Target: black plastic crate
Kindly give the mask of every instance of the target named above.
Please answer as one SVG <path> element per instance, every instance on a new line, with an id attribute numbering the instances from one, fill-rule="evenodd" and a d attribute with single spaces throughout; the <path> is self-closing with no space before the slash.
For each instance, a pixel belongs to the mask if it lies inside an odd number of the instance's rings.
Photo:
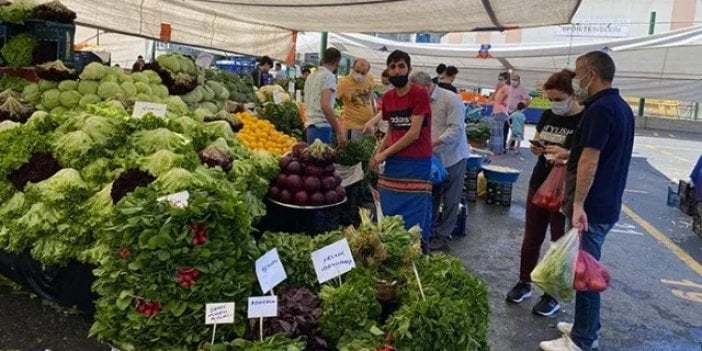
<path id="1" fill-rule="evenodd" d="M 40 64 L 56 60 L 60 60 L 67 64 L 71 64 L 75 61 L 73 48 L 75 37 L 75 25 L 57 22 L 38 20 L 28 20 L 25 27 L 27 32 L 37 37 L 38 41 L 38 46 L 33 55 L 33 64 Z"/>
<path id="2" fill-rule="evenodd" d="M 311 235 L 315 235 L 338 229 L 340 226 L 340 220 L 341 206 L 337 206 L 321 209 L 302 209 L 286 207 L 266 200 L 267 213 L 258 225 L 257 228 L 261 233 L 267 231 L 297 233 L 303 233 Z"/>
<path id="3" fill-rule="evenodd" d="M 512 183 L 500 183 L 492 182 L 488 181 L 487 186 L 487 192 L 485 200 L 486 204 L 494 204 L 505 207 L 510 207 L 511 203 Z"/>
<path id="4" fill-rule="evenodd" d="M 684 202 L 690 198 L 691 198 L 691 195 L 694 196 L 694 192 L 690 189 L 694 189 L 688 181 L 682 180 L 679 181 L 678 189 L 678 193 L 680 201 L 680 203 Z"/>

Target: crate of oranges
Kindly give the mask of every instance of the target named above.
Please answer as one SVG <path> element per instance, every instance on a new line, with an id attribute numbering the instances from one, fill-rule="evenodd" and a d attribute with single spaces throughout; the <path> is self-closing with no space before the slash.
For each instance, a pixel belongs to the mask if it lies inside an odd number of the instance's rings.
<path id="1" fill-rule="evenodd" d="M 243 128 L 239 131 L 238 136 L 242 143 L 250 149 L 262 149 L 276 155 L 282 155 L 289 151 L 297 142 L 295 138 L 285 134 L 275 129 L 274 125 L 270 121 L 258 118 L 248 112 L 234 114 L 243 124 Z"/>

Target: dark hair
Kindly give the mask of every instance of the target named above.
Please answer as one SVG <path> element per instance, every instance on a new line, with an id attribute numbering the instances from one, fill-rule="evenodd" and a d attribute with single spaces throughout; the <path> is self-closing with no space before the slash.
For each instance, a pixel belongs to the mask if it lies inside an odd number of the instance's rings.
<path id="1" fill-rule="evenodd" d="M 381 74 L 381 77 L 389 78 L 389 74 L 387 69 L 384 69 Z"/>
<path id="2" fill-rule="evenodd" d="M 266 56 L 263 56 L 259 58 L 259 65 L 261 66 L 266 65 L 273 66 L 273 61 L 270 57 Z"/>
<path id="3" fill-rule="evenodd" d="M 321 61 L 325 64 L 335 64 L 340 61 L 341 57 L 341 54 L 339 50 L 335 48 L 331 47 L 325 50 Z"/>
<path id="4" fill-rule="evenodd" d="M 558 72 L 552 74 L 546 81 L 543 86 L 544 90 L 551 90 L 553 89 L 561 91 L 571 96 L 574 92 L 572 85 L 572 80 L 575 76 L 575 72 L 565 69 Z"/>
<path id="5" fill-rule="evenodd" d="M 403 61 L 407 64 L 408 68 L 411 68 L 411 60 L 410 55 L 405 52 L 400 50 L 396 50 L 389 54 L 386 61 L 386 65 L 390 65 L 392 63 Z"/>
<path id="6" fill-rule="evenodd" d="M 275 66 L 278 67 L 282 67 L 282 64 L 280 63 L 276 63 Z"/>
<path id="7" fill-rule="evenodd" d="M 138 59 L 143 59 L 143 57 L 144 56 L 140 55 L 139 54 Z"/>
<path id="8" fill-rule="evenodd" d="M 523 102 L 519 102 L 517 106 L 518 111 L 519 110 L 522 110 L 526 108 L 526 104 Z"/>
<path id="9" fill-rule="evenodd" d="M 458 73 L 458 69 L 454 66 L 448 66 L 445 71 L 445 75 L 449 77 L 453 77 L 457 75 Z"/>
<path id="10" fill-rule="evenodd" d="M 504 71 L 504 72 L 499 73 L 498 78 L 504 78 L 504 80 L 508 81 L 510 80 L 510 76 L 508 72 Z"/>
<path id="11" fill-rule="evenodd" d="M 597 72 L 598 76 L 603 80 L 607 82 L 612 82 L 614 78 L 616 68 L 613 60 L 610 55 L 604 52 L 600 51 L 593 51 L 579 57 L 576 61 L 584 61 L 585 64 Z"/>
<path id="12" fill-rule="evenodd" d="M 439 76 L 440 75 L 447 71 L 447 66 L 445 64 L 441 63 L 436 68 L 436 72 Z"/>
<path id="13" fill-rule="evenodd" d="M 304 67 L 301 71 L 301 73 L 311 73 L 311 69 L 308 67 Z"/>

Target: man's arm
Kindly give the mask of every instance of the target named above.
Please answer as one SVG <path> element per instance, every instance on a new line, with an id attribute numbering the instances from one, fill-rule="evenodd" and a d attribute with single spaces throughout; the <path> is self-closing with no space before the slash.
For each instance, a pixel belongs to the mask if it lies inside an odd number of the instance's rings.
<path id="1" fill-rule="evenodd" d="M 579 162 L 578 161 L 576 187 L 574 197 L 574 207 L 583 207 L 585 201 L 593 183 L 597 168 L 600 155 L 600 150 L 589 147 L 585 147 L 582 152 Z"/>
<path id="2" fill-rule="evenodd" d="M 450 98 L 450 105 L 447 111 L 447 122 L 448 126 L 446 130 L 438 139 L 433 141 L 432 146 L 434 147 L 445 144 L 452 144 L 460 140 L 461 136 L 465 131 L 462 127 L 465 116 L 465 108 L 463 103 L 457 95 Z"/>
<path id="3" fill-rule="evenodd" d="M 330 106 L 330 102 L 332 94 L 332 91 L 329 89 L 323 89 L 321 96 L 321 108 L 324 115 L 327 121 L 331 126 L 334 132 L 337 133 L 339 132 L 339 124 L 333 106 Z"/>
<path id="4" fill-rule="evenodd" d="M 420 134 L 422 125 L 425 117 L 422 115 L 411 115 L 411 124 L 410 128 L 407 133 L 401 137 L 398 141 L 386 149 L 379 153 L 378 157 L 379 156 L 384 160 L 403 150 L 413 143 L 419 139 Z M 388 130 L 388 135 L 390 134 Z"/>

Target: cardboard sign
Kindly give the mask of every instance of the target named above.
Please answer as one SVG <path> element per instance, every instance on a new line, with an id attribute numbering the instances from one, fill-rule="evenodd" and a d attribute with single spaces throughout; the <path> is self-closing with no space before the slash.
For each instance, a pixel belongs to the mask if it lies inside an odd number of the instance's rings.
<path id="1" fill-rule="evenodd" d="M 266 253 L 258 259 L 256 260 L 255 265 L 256 273 L 261 289 L 264 294 L 268 292 L 287 278 L 285 270 L 283 266 L 276 248 L 274 248 Z"/>
<path id="2" fill-rule="evenodd" d="M 207 325 L 226 324 L 230 324 L 234 323 L 235 303 L 231 302 L 232 303 L 214 303 L 206 304 L 205 323 Z"/>
<path id="3" fill-rule="evenodd" d="M 264 296 L 260 297 L 249 297 L 248 302 L 248 319 L 257 318 L 272 317 L 276 317 L 278 312 L 278 301 L 277 296 Z"/>
<path id="4" fill-rule="evenodd" d="M 332 244 L 315 251 L 311 254 L 313 263 L 318 280 L 320 284 L 343 274 L 355 268 L 355 263 L 347 240 L 345 238 Z"/>
<path id="5" fill-rule="evenodd" d="M 152 113 L 154 115 L 158 117 L 165 117 L 167 110 L 167 104 L 152 103 L 148 102 L 137 101 L 134 106 L 134 109 L 132 115 L 133 118 L 140 118 L 148 113 Z"/>
<path id="6" fill-rule="evenodd" d="M 171 205 L 175 207 L 182 208 L 187 207 L 189 202 L 189 192 L 187 191 L 180 192 L 161 197 L 157 198 L 157 201 L 170 201 Z"/>
<path id="7" fill-rule="evenodd" d="M 214 55 L 205 52 L 201 52 L 196 59 L 195 64 L 200 67 L 205 68 L 209 68 L 214 58 Z"/>
<path id="8" fill-rule="evenodd" d="M 282 94 L 278 91 L 274 91 L 272 95 L 273 99 L 275 104 L 280 104 L 282 99 Z"/>

